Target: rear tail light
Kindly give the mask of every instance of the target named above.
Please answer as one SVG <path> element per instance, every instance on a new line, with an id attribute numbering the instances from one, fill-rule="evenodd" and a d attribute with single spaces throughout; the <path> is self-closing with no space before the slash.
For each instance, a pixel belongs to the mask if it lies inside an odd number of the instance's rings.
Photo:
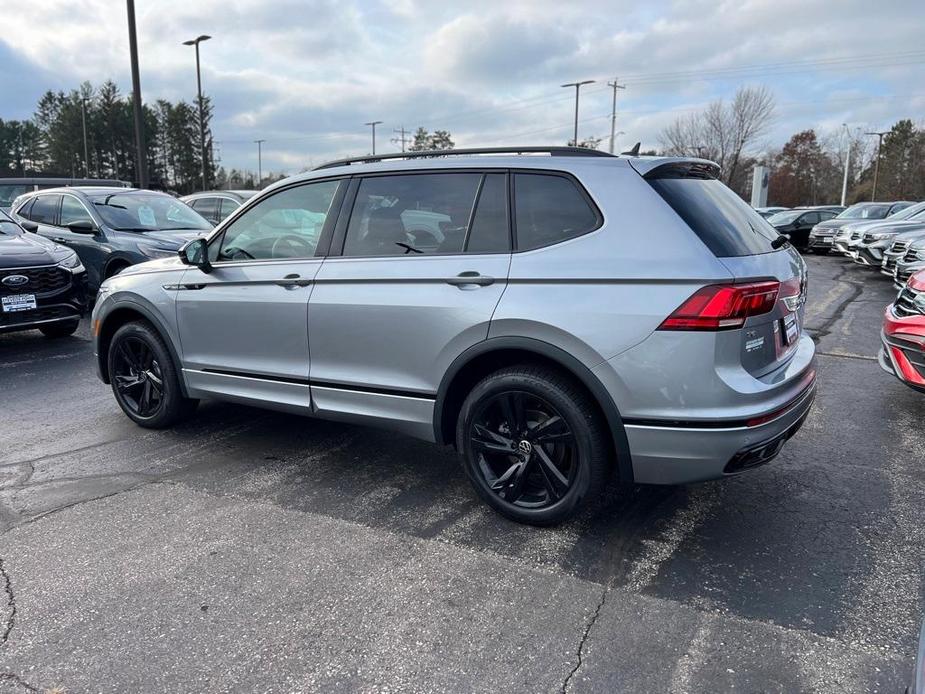
<path id="1" fill-rule="evenodd" d="M 780 288 L 780 283 L 775 281 L 739 284 L 709 285 L 698 290 L 677 309 L 659 326 L 658 330 L 698 330 L 711 331 L 741 328 L 748 317 L 760 315 L 770 312 L 775 306 Z"/>

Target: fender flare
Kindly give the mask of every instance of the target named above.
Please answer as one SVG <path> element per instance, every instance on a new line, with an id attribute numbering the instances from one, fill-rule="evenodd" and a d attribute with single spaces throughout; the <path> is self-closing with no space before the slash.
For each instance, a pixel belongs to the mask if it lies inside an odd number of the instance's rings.
<path id="1" fill-rule="evenodd" d="M 178 373 L 181 390 L 184 397 L 189 397 L 185 381 L 182 375 L 182 363 L 175 346 L 169 336 L 169 332 L 161 319 L 154 310 L 142 303 L 135 300 L 113 297 L 111 305 L 107 307 L 106 314 L 101 318 L 101 332 L 112 314 L 122 309 L 127 309 L 139 314 L 153 326 L 165 343 Z M 109 383 L 107 356 L 99 349 L 97 355 L 99 373 L 105 383 Z"/>
<path id="2" fill-rule="evenodd" d="M 580 381 L 590 392 L 603 412 L 610 432 L 617 458 L 616 465 L 620 482 L 628 485 L 633 483 L 633 471 L 629 443 L 619 409 L 611 396 L 601 382 L 586 365 L 564 350 L 549 343 L 531 338 L 510 336 L 491 338 L 472 346 L 462 353 L 452 362 L 442 378 L 435 399 L 433 421 L 435 441 L 440 442 L 448 441 L 442 430 L 443 411 L 450 386 L 460 371 L 474 359 L 490 352 L 508 349 L 516 349 L 535 353 L 557 363 Z"/>

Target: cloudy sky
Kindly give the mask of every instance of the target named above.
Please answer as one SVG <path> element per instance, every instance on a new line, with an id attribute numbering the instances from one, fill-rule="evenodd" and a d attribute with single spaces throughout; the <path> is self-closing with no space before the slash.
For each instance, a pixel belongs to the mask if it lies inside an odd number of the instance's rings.
<path id="1" fill-rule="evenodd" d="M 794 131 L 813 127 L 822 133 L 835 132 L 843 121 L 876 130 L 902 117 L 925 120 L 925 6 L 921 0 L 693 0 L 661 1 L 474 0 L 467 2 L 424 0 L 136 0 L 142 89 L 145 100 L 195 98 L 194 53 L 180 42 L 204 33 L 215 37 L 202 45 L 203 89 L 215 102 L 214 134 L 223 166 L 256 169 L 256 138 L 264 139 L 264 169 L 294 172 L 332 158 L 369 153 L 371 136 L 364 122 L 381 119 L 377 151 L 397 150 L 393 128 L 450 129 L 457 145 L 562 144 L 572 135 L 573 91 L 558 87 L 562 82 L 597 79 L 582 91 L 579 136 L 609 136 L 611 92 L 606 82 L 616 76 L 628 86 L 618 96 L 618 146 L 656 146 L 661 127 L 744 84 L 767 84 L 777 99 L 777 117 L 767 145 L 778 146 Z M 127 92 L 131 89 L 125 5 L 117 0 L 4 0 L 0 55 L 0 119 L 29 117 L 41 93 L 111 78 Z"/>

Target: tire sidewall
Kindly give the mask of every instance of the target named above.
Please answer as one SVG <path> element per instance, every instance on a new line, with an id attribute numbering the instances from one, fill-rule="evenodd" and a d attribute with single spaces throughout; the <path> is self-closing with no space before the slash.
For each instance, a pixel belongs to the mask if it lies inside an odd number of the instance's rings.
<path id="1" fill-rule="evenodd" d="M 558 523 L 570 516 L 587 495 L 591 483 L 590 460 L 594 454 L 592 437 L 589 425 L 572 399 L 555 383 L 525 374 L 513 373 L 503 373 L 488 377 L 475 386 L 463 403 L 457 423 L 456 444 L 465 473 L 481 498 L 499 513 L 519 522 L 537 525 L 550 525 Z M 539 397 L 549 402 L 565 420 L 572 432 L 578 451 L 579 467 L 576 478 L 566 495 L 553 505 L 539 509 L 522 508 L 505 501 L 492 491 L 480 471 L 477 456 L 472 449 L 468 434 L 474 416 L 483 401 L 499 394 L 511 391 L 522 391 Z"/>

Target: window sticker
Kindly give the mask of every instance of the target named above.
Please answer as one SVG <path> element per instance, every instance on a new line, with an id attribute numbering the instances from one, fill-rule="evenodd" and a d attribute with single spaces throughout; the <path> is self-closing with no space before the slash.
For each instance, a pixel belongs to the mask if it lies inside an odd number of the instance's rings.
<path id="1" fill-rule="evenodd" d="M 148 206 L 139 206 L 137 212 L 140 224 L 147 226 L 156 226 L 156 217 L 152 208 Z"/>

